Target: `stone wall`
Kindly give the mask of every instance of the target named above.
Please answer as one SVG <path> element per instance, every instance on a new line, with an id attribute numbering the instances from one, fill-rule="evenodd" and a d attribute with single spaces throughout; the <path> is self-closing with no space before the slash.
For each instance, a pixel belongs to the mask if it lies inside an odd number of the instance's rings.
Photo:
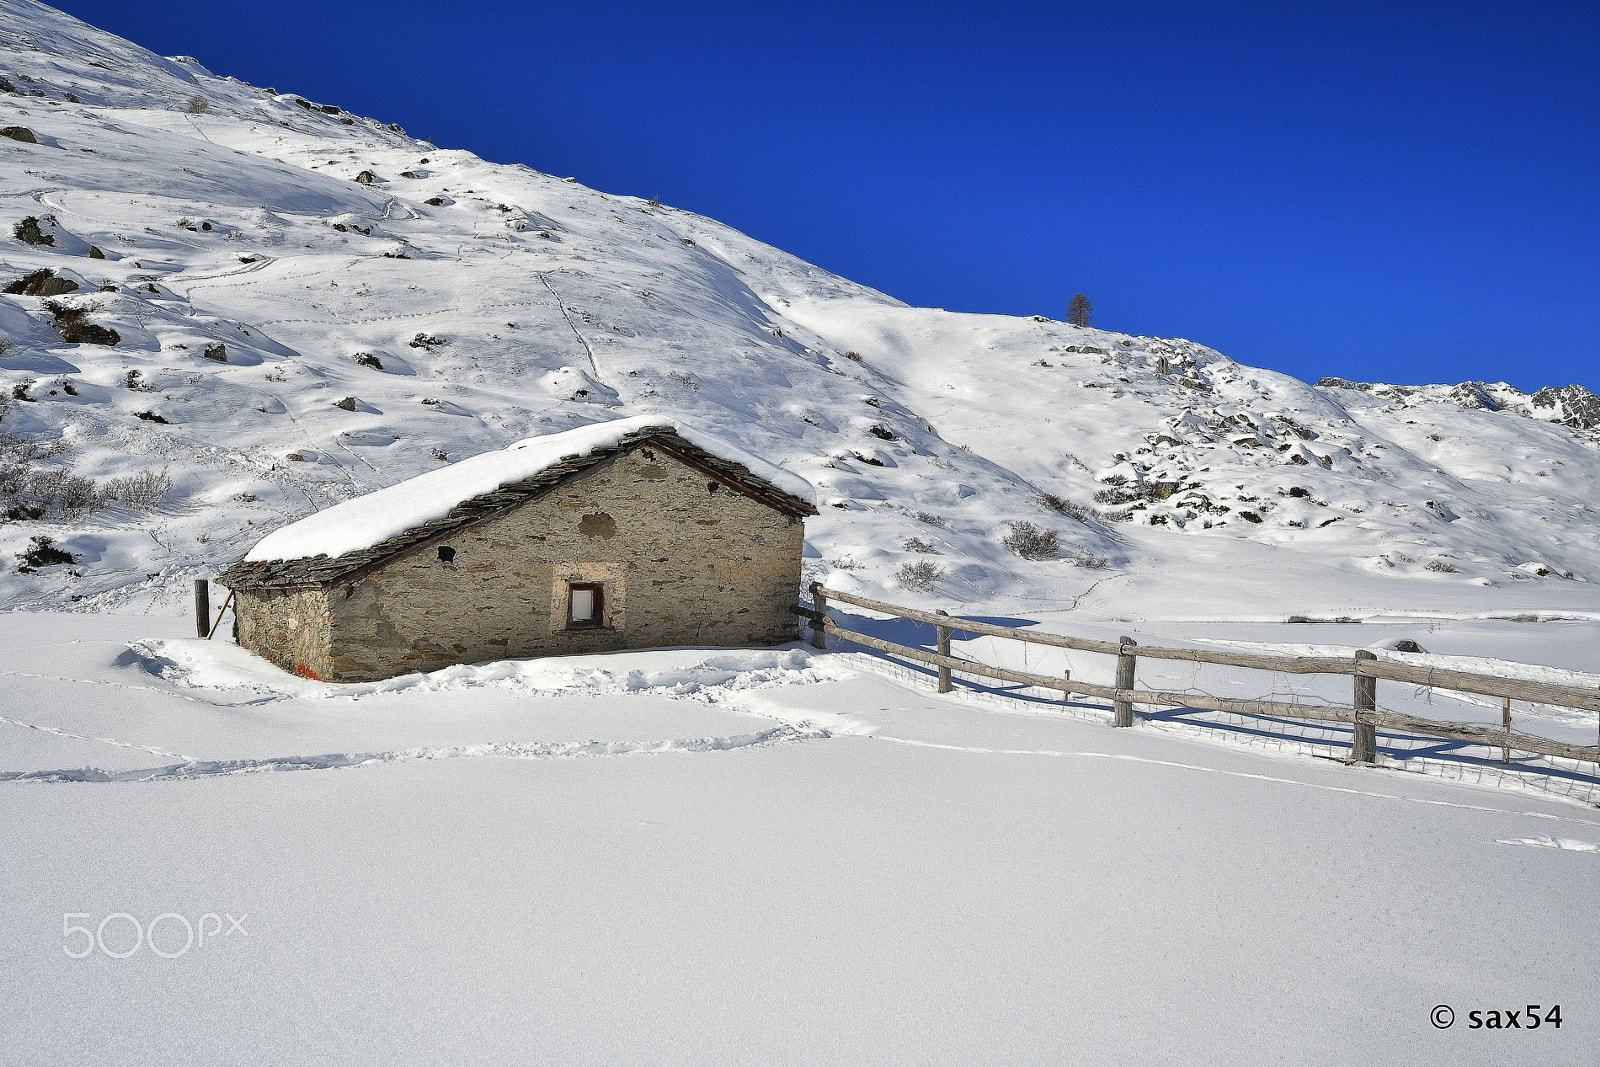
<path id="1" fill-rule="evenodd" d="M 425 543 L 383 562 L 380 568 L 326 594 L 333 626 L 327 678 L 343 681 L 368 680 L 463 662 L 632 648 L 689 645 L 740 646 L 782 643 L 798 637 L 797 618 L 790 613 L 800 578 L 803 523 L 682 462 L 647 442 L 523 506 L 440 541 Z M 603 584 L 604 627 L 568 629 L 566 586 L 571 580 Z"/>
<path id="2" fill-rule="evenodd" d="M 327 593 L 320 589 L 307 589 L 246 589 L 235 592 L 235 614 L 238 644 L 271 660 L 285 670 L 315 678 L 331 679 L 335 671 L 329 655 L 332 633 Z"/>

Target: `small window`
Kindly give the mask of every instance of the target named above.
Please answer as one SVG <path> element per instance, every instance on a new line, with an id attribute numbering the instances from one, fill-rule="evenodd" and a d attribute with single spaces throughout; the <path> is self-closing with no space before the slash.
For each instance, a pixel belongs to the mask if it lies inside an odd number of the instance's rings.
<path id="1" fill-rule="evenodd" d="M 604 586 L 600 583 L 568 583 L 568 610 L 567 629 L 601 628 L 604 623 Z"/>
<path id="2" fill-rule="evenodd" d="M 437 550 L 438 559 L 442 562 L 450 563 L 455 559 L 456 551 L 453 547 L 445 546 L 439 546 Z"/>

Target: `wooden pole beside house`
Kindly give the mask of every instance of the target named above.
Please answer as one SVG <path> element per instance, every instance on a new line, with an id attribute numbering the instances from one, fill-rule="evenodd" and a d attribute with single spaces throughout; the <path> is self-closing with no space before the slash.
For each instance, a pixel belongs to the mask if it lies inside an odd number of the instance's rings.
<path id="1" fill-rule="evenodd" d="M 826 636 L 823 622 L 826 618 L 826 596 L 820 583 L 813 582 L 810 587 L 813 604 L 814 615 L 811 621 L 812 630 L 811 635 L 811 644 L 814 649 L 826 650 Z"/>
<path id="2" fill-rule="evenodd" d="M 208 637 L 211 622 L 209 604 L 209 579 L 194 579 L 194 606 L 197 636 L 201 638 Z"/>
<path id="3" fill-rule="evenodd" d="M 950 656 L 950 643 L 951 627 L 944 625 L 936 625 L 936 642 L 938 655 L 946 657 Z M 938 693 L 948 693 L 952 691 L 952 682 L 951 669 L 946 665 L 939 665 L 938 670 Z M 940 615 L 948 615 L 944 610 L 940 609 L 936 612 Z"/>
<path id="4" fill-rule="evenodd" d="M 214 621 L 205 636 L 207 640 L 213 639 L 215 633 L 220 626 L 221 621 L 234 597 L 234 591 L 230 589 L 221 607 L 218 611 Z"/>
<path id="5" fill-rule="evenodd" d="M 1376 677 L 1357 675 L 1354 679 L 1354 705 L 1352 755 L 1352 762 L 1369 764 L 1376 762 L 1376 726 L 1373 718 L 1376 712 Z M 1356 661 L 1376 659 L 1375 653 L 1359 649 L 1355 654 Z"/>
<path id="6" fill-rule="evenodd" d="M 1136 656 L 1131 650 L 1137 647 L 1137 643 L 1130 637 L 1122 636 L 1116 665 L 1115 686 L 1118 691 L 1131 691 L 1135 684 Z M 1114 715 L 1113 727 L 1131 727 L 1133 723 L 1133 705 L 1131 701 L 1119 698 L 1113 702 Z"/>

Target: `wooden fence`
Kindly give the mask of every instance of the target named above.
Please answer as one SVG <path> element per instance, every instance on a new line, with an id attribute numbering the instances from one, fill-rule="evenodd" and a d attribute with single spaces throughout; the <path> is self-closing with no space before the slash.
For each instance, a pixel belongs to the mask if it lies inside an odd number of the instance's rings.
<path id="1" fill-rule="evenodd" d="M 1378 726 L 1502 749 L 1503 762 L 1513 750 L 1600 764 L 1600 746 L 1587 747 L 1514 732 L 1509 728 L 1511 699 L 1600 712 L 1600 690 L 1386 662 L 1361 649 L 1351 657 L 1299 657 L 1140 645 L 1126 636 L 1115 642 L 1043 633 L 909 608 L 811 585 L 813 607 L 796 606 L 793 612 L 809 620 L 813 647 L 824 648 L 826 634 L 938 668 L 939 692 L 950 692 L 953 672 L 1062 691 L 1064 701 L 1072 692 L 1112 701 L 1114 727 L 1133 726 L 1133 705 L 1189 708 L 1251 715 L 1350 723 L 1353 729 L 1352 761 L 1371 764 L 1377 758 L 1376 731 Z M 1135 688 L 1135 675 L 1138 658 L 1169 660 L 1295 674 L 1349 675 L 1354 679 L 1352 706 L 1318 705 L 1268 700 L 1247 700 Z M 1072 680 L 1069 672 L 1058 677 L 997 667 L 949 655 L 952 630 L 1116 657 L 1115 685 L 1107 686 Z M 1502 728 L 1437 721 L 1376 708 L 1379 679 L 1502 698 Z M 830 599 L 935 627 L 937 653 L 898 644 L 841 627 L 825 614 Z"/>

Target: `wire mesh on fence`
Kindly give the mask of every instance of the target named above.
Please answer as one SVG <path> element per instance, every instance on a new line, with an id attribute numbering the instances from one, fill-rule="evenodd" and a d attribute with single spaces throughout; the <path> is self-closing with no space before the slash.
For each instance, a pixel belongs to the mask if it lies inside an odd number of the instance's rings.
<path id="1" fill-rule="evenodd" d="M 1600 806 L 1600 768 L 1572 760 L 1512 751 L 1509 763 L 1503 763 L 1500 746 L 1490 746 L 1378 727 L 1378 766 L 1488 787 L 1520 789 Z M 1300 720 L 1282 716 L 1235 713 L 1178 707 L 1162 708 L 1135 707 L 1136 718 L 1165 731 L 1240 744 L 1281 753 L 1335 759 L 1347 759 L 1353 745 L 1353 727 L 1348 723 Z M 1060 693 L 1019 684 L 994 683 L 957 676 L 952 679 L 955 689 L 948 696 L 1016 709 L 1020 704 L 1103 724 L 1111 720 L 1111 707 L 1081 699 L 1064 702 Z M 907 683 L 925 684 L 937 679 L 937 669 L 874 650 L 846 652 L 869 669 Z"/>

